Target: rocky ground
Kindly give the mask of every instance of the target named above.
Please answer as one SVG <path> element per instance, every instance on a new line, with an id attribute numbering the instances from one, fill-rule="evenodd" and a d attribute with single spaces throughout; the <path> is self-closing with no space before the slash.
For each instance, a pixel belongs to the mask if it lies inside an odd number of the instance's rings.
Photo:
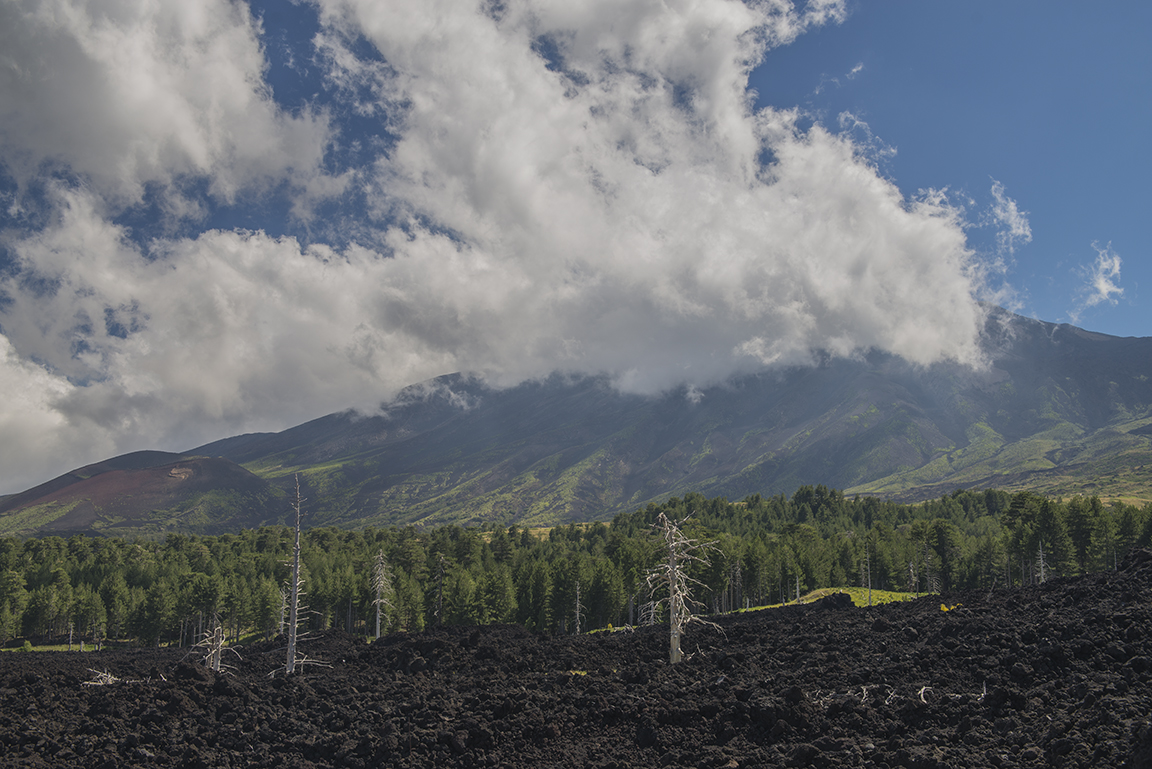
<path id="1" fill-rule="evenodd" d="M 1152 767 L 1152 553 L 1140 550 L 1116 571 L 1006 592 L 944 596 L 914 602 L 859 610 L 830 597 L 818 604 L 721 618 L 718 629 L 693 625 L 684 642 L 690 658 L 674 667 L 667 664 L 667 632 L 656 628 L 574 637 L 539 636 L 517 627 L 450 628 L 414 635 L 393 635 L 372 643 L 334 632 L 309 639 L 301 648 L 330 667 L 308 666 L 292 677 L 268 675 L 283 663 L 284 647 L 276 642 L 242 648 L 227 673 L 215 674 L 183 651 L 0 654 L 0 765 L 8 767 L 663 767 L 833 766 L 838 767 Z"/>

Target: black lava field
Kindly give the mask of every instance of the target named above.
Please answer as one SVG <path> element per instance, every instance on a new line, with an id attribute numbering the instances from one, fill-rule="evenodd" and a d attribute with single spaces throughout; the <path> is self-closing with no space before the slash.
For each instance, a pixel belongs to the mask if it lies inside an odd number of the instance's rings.
<path id="1" fill-rule="evenodd" d="M 1136 551 L 1115 571 L 1006 591 L 956 594 L 863 609 L 832 595 L 815 604 L 720 617 L 717 629 L 693 624 L 685 637 L 686 661 L 667 664 L 667 630 L 656 627 L 579 636 L 537 635 L 515 626 L 457 627 L 388 636 L 371 643 L 331 631 L 305 639 L 300 650 L 315 662 L 289 678 L 280 673 L 285 653 L 282 641 L 246 646 L 225 659 L 233 668 L 217 675 L 184 649 L 0 654 L 0 765 L 7 767 L 684 767 L 1120 767 L 1152 767 L 1152 552 Z"/>

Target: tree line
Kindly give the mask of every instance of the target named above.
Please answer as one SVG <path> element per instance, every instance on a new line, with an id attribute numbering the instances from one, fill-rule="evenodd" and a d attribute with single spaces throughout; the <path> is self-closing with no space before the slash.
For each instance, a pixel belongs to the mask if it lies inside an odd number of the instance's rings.
<path id="1" fill-rule="evenodd" d="M 646 576 L 662 557 L 652 526 L 662 514 L 674 521 L 685 520 L 688 535 L 716 542 L 708 561 L 688 565 L 700 599 L 713 614 L 786 601 L 818 588 L 856 586 L 907 592 L 1010 589 L 1044 579 L 1114 568 L 1128 548 L 1152 544 L 1152 505 L 1108 504 L 1094 498 L 1051 499 L 1026 492 L 960 491 L 918 505 L 899 504 L 870 497 L 851 497 L 823 486 L 803 486 L 790 497 L 753 495 L 736 502 L 691 493 L 602 522 L 561 526 L 543 532 L 513 526 L 305 530 L 301 539 L 302 629 L 340 628 L 365 635 L 375 634 L 377 610 L 383 606 L 381 631 L 417 631 L 434 624 L 518 623 L 542 632 L 565 633 L 655 620 Z M 46 644 L 66 641 L 194 644 L 218 623 L 232 641 L 257 633 L 267 638 L 284 631 L 293 528 L 267 527 L 233 534 L 203 536 L 172 533 L 161 541 L 84 536 L 0 539 L 0 644 L 26 637 Z M 380 563 L 388 564 L 387 596 L 380 595 Z"/>

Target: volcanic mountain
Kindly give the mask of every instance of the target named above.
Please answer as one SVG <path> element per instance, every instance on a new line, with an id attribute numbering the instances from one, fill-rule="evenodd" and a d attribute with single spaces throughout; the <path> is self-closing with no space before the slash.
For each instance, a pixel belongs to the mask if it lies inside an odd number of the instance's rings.
<path id="1" fill-rule="evenodd" d="M 826 358 L 810 366 L 759 372 L 703 390 L 684 389 L 649 397 L 618 392 L 606 378 L 559 376 L 498 390 L 465 375 L 449 375 L 408 388 L 375 415 L 333 414 L 278 433 L 240 435 L 159 459 L 149 467 L 126 471 L 122 464 L 138 454 L 94 465 L 0 502 L 0 533 L 32 533 L 92 527 L 158 532 L 172 527 L 204 532 L 222 531 L 284 518 L 287 490 L 298 472 L 309 504 L 309 525 L 476 524 L 490 522 L 538 525 L 601 519 L 688 491 L 737 499 L 750 494 L 791 494 L 799 485 L 818 484 L 911 502 L 963 488 L 1029 489 L 1054 495 L 1084 493 L 1133 501 L 1152 500 L 1152 338 L 1118 338 L 1021 317 L 996 308 L 990 311 L 982 341 L 989 365 L 976 369 L 948 363 L 921 368 L 876 351 L 856 359 Z M 117 494 L 87 491 L 106 473 L 115 473 Z M 195 483 L 172 482 L 181 467 L 203 468 Z M 138 513 L 123 516 L 130 497 Z"/>
<path id="2" fill-rule="evenodd" d="M 282 511 L 281 494 L 262 479 L 227 459 L 143 450 L 83 467 L 26 491 L 0 500 L 0 530 L 7 534 L 158 534 L 168 531 L 212 532 L 255 527 L 271 522 Z"/>

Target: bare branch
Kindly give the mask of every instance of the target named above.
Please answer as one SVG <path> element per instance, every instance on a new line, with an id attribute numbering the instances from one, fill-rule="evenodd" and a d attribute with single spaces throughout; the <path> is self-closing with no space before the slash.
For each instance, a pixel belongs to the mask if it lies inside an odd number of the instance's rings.
<path id="1" fill-rule="evenodd" d="M 391 612 L 395 609 L 392 599 L 393 594 L 392 575 L 387 560 L 382 549 L 377 554 L 374 565 L 372 583 L 376 598 L 373 602 L 376 609 L 376 620 L 375 635 L 378 639 L 381 634 L 381 619 L 385 609 Z"/>
<path id="2" fill-rule="evenodd" d="M 667 552 L 667 560 L 650 571 L 647 576 L 647 583 L 650 589 L 666 584 L 669 592 L 670 656 L 671 665 L 682 660 L 680 640 L 684 629 L 690 622 L 697 622 L 718 627 L 693 613 L 705 609 L 703 604 L 690 598 L 690 585 L 704 586 L 686 573 L 686 566 L 693 561 L 710 566 L 710 562 L 703 552 L 717 550 L 715 541 L 702 541 L 685 536 L 681 528 L 688 518 L 677 524 L 673 523 L 661 512 L 653 527 L 663 536 Z"/>
<path id="3" fill-rule="evenodd" d="M 82 682 L 81 686 L 102 686 L 113 685 L 121 682 L 121 679 L 105 671 L 97 671 L 93 668 L 88 670 L 95 676 L 91 681 Z"/>
<path id="4" fill-rule="evenodd" d="M 204 652 L 203 661 L 213 672 L 219 672 L 228 666 L 222 664 L 223 653 L 225 649 L 225 636 L 223 627 L 220 622 L 218 615 L 213 614 L 212 629 L 206 632 L 198 643 L 190 648 L 189 654 L 196 652 Z M 240 658 L 239 653 L 234 649 L 227 649 Z"/>

